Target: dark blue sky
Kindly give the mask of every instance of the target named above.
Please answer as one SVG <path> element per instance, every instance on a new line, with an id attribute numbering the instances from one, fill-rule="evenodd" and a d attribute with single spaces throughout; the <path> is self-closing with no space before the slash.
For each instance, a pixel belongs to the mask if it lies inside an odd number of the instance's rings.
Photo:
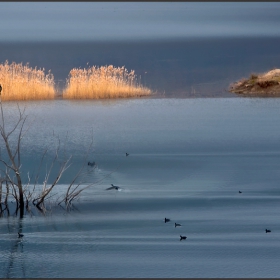
<path id="1" fill-rule="evenodd" d="M 209 3 L 183 2 L 97 2 L 0 2 L 0 41 L 58 41 L 71 40 L 75 41 L 92 40 L 119 40 L 152 39 L 194 37 L 217 36 L 280 36 L 280 2 L 255 2 L 236 3 L 226 2 L 222 3 L 218 2 Z"/>

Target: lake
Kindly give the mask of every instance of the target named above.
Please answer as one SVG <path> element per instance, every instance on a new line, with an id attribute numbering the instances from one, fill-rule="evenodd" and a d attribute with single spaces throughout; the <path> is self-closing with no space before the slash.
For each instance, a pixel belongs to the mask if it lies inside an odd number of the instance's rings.
<path id="1" fill-rule="evenodd" d="M 45 216 L 34 208 L 21 219 L 15 213 L 15 203 L 9 200 L 9 211 L 2 212 L 0 218 L 0 277 L 5 278 L 175 278 L 269 278 L 280 278 L 279 266 L 280 232 L 279 214 L 280 210 L 280 161 L 279 98 L 243 98 L 228 91 L 230 84 L 254 74 L 263 73 L 280 66 L 279 3 L 126 3 L 52 3 L 0 3 L 0 64 L 14 62 L 53 73 L 58 94 L 64 89 L 71 69 L 110 65 L 135 70 L 136 80 L 153 91 L 153 97 L 133 99 L 72 101 L 64 100 L 20 102 L 21 107 L 26 106 L 27 120 L 26 127 L 30 126 L 22 142 L 21 172 L 24 183 L 33 183 L 38 173 L 38 186 L 42 185 L 60 142 L 58 162 L 50 174 L 48 183 L 56 179 L 60 163 L 72 156 L 70 165 L 49 198 L 48 210 Z M 79 180 L 84 187 L 94 184 L 82 192 L 68 211 L 57 206 L 70 182 L 84 164 L 84 174 Z M 16 102 L 4 102 L 7 125 L 15 123 L 17 109 Z M 5 147 L 2 139 L 0 145 L 1 158 L 5 157 Z M 46 150 L 47 156 L 40 169 L 41 158 Z M 119 190 L 107 190 L 112 184 L 119 186 Z M 5 83 L 0 76 L 0 82 L 5 93 Z M 88 165 L 88 161 L 97 163 L 94 168 Z M 18 231 L 25 235 L 18 239 Z M 180 235 L 187 238 L 180 240 Z"/>
<path id="2" fill-rule="evenodd" d="M 46 146 L 53 152 L 60 137 L 66 155 L 73 155 L 71 167 L 67 170 L 55 192 L 58 196 L 85 160 L 84 156 L 93 138 L 93 145 L 87 159 L 96 162 L 97 168 L 86 166 L 84 178 L 86 183 L 98 182 L 84 191 L 69 212 L 55 206 L 44 216 L 34 210 L 32 214 L 26 214 L 22 221 L 11 212 L 0 219 L 0 276 L 5 278 L 68 277 L 124 278 L 157 277 L 212 278 L 279 277 L 280 224 L 279 220 L 280 200 L 280 152 L 279 139 L 280 99 L 276 98 L 156 98 L 84 101 L 69 101 L 65 100 L 22 102 L 21 106 L 25 105 L 31 126 L 23 141 L 22 156 L 22 172 L 33 172 Z M 5 112 L 12 117 L 16 108 L 15 102 L 6 102 L 4 106 Z M 119 186 L 120 190 L 105 190 L 112 184 Z M 17 233 L 20 228 L 24 236 L 21 240 Z M 187 236 L 186 240 L 180 241 L 180 235 Z M 164 223 L 165 216 L 171 222 Z M 270 229 L 272 233 L 266 233 L 264 229 Z M 175 222 L 182 225 L 175 227 Z"/>

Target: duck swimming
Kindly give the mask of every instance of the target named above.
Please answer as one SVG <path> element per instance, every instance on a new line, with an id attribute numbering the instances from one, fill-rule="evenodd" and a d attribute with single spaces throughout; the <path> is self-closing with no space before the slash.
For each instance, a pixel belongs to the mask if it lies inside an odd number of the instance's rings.
<path id="1" fill-rule="evenodd" d="M 117 186 L 116 186 L 112 184 L 110 185 L 113 186 L 106 189 L 107 190 L 114 190 L 112 189 L 118 190 L 121 188 Z"/>
<path id="2" fill-rule="evenodd" d="M 182 240 L 186 240 L 187 237 L 185 236 L 181 236 L 180 234 L 180 242 Z"/>

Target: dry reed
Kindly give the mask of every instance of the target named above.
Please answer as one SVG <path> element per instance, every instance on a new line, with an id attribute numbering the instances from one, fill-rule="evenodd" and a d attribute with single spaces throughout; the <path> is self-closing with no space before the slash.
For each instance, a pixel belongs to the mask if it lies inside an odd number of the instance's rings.
<path id="1" fill-rule="evenodd" d="M 2 100 L 31 100 L 50 99 L 54 99 L 55 95 L 54 80 L 54 76 L 50 72 L 46 75 L 44 72 L 44 67 L 43 69 L 31 68 L 27 63 L 25 66 L 21 64 L 17 64 L 14 62 L 10 64 L 6 60 L 4 64 L 0 64 L 0 83 L 3 89 L 1 95 Z"/>
<path id="2" fill-rule="evenodd" d="M 70 71 L 67 82 L 66 88 L 63 93 L 63 98 L 68 99 L 88 99 L 119 98 L 134 97 L 146 95 L 151 95 L 151 90 L 147 88 L 140 85 L 137 81 L 136 76 L 134 71 L 128 72 L 125 67 L 114 67 L 111 65 L 108 66 L 102 66 L 100 67 L 94 66 L 87 69 L 79 69 L 75 68 Z"/>

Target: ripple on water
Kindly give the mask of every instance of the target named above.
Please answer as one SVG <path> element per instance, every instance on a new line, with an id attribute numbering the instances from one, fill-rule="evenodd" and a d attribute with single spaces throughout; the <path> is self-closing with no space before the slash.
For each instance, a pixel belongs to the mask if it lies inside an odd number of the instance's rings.
<path id="1" fill-rule="evenodd" d="M 21 222 L 16 218 L 0 218 L 0 277 L 44 277 L 48 278 L 67 277 L 142 277 L 146 278 L 155 277 L 213 277 L 279 277 L 279 234 L 280 230 L 279 215 L 280 210 L 279 197 L 280 166 L 279 157 L 279 99 L 233 99 L 157 100 L 123 100 L 106 104 L 92 101 L 59 103 L 47 102 L 40 106 L 31 108 L 41 123 L 33 127 L 25 146 L 28 150 L 32 141 L 32 154 L 42 149 L 42 143 L 50 145 L 54 142 L 42 141 L 51 135 L 53 129 L 57 129 L 63 137 L 70 130 L 69 144 L 66 148 L 74 152 L 74 162 L 70 174 L 82 163 L 81 153 L 87 145 L 93 128 L 94 134 L 94 152 L 89 156 L 99 164 L 96 171 L 87 170 L 86 180 L 90 182 L 106 177 L 92 188 L 86 190 L 71 212 L 67 213 L 56 209 L 45 217 L 38 215 L 25 217 Z M 122 192 L 105 191 L 112 183 L 122 187 Z M 58 193 L 67 186 L 68 174 L 59 187 Z M 21 243 L 18 239 L 17 234 L 20 225 L 24 236 Z M 179 235 L 187 235 L 187 240 L 180 241 Z M 164 223 L 164 217 L 171 218 L 171 223 Z M 265 234 L 265 228 L 273 229 L 271 233 Z M 175 222 L 182 224 L 181 228 L 173 226 Z M 35 163 L 30 161 L 27 170 Z M 129 151 L 129 157 L 124 156 Z"/>

